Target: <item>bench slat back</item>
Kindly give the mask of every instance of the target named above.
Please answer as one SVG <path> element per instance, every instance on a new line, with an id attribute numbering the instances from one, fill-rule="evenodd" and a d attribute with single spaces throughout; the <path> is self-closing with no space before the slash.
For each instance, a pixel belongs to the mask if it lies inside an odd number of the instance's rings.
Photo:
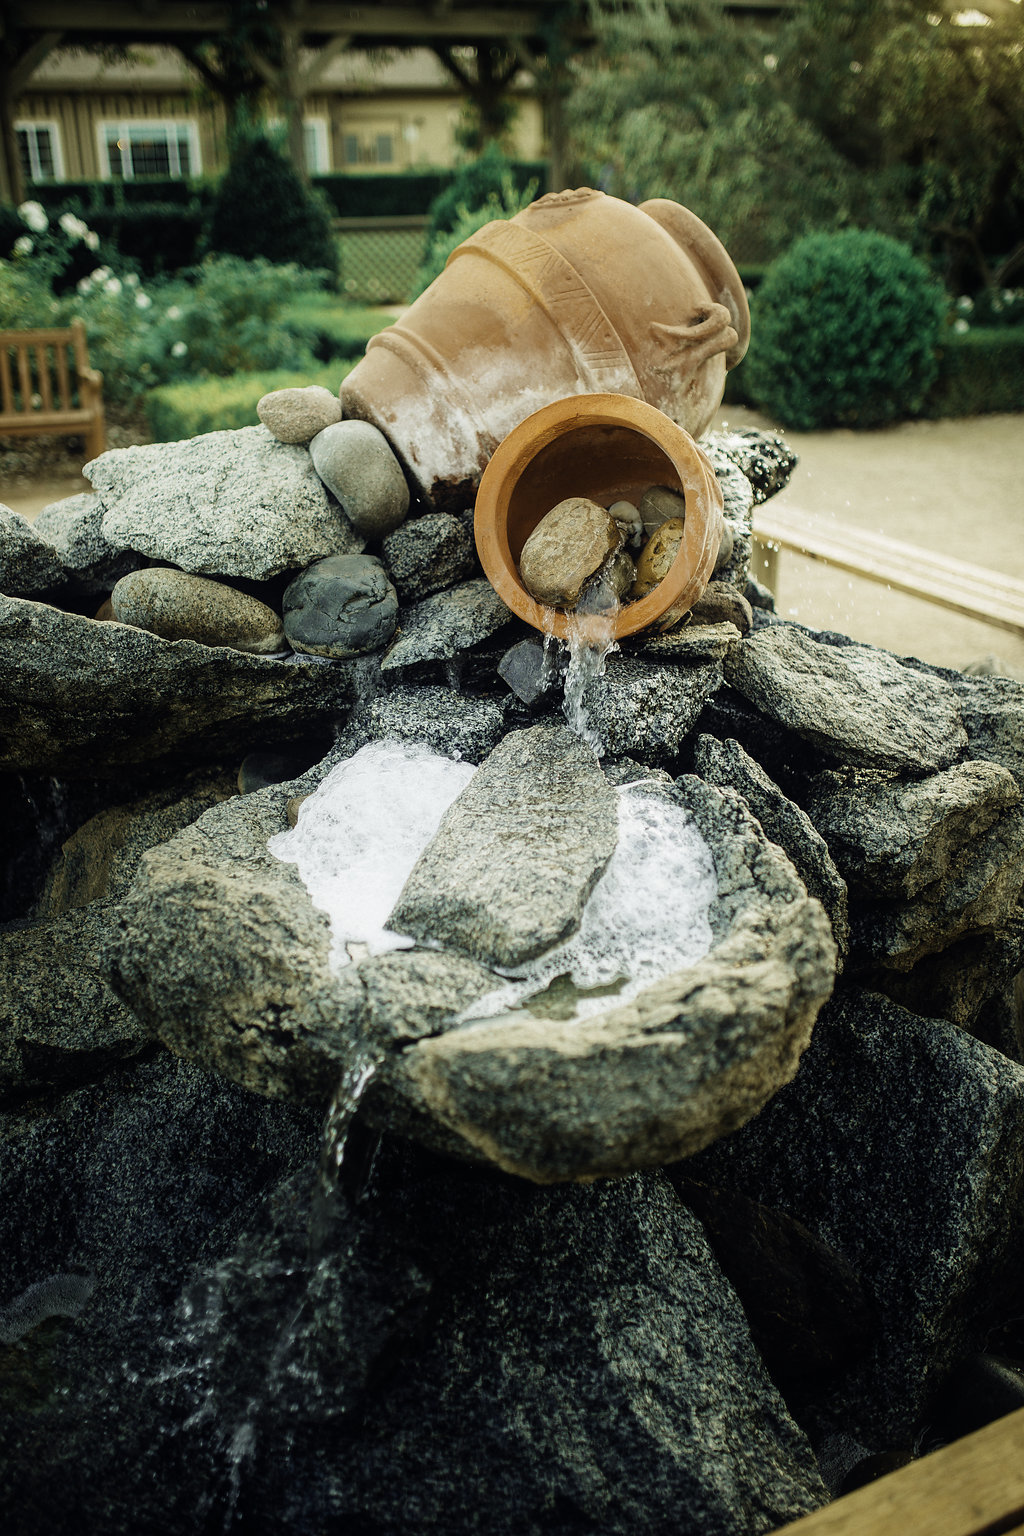
<path id="1" fill-rule="evenodd" d="M 21 331 L 0 331 L 0 409 L 4 414 L 31 417 L 35 412 L 72 411 L 82 406 L 78 384 L 79 370 L 88 365 L 80 323 L 69 329 L 40 329 Z"/>

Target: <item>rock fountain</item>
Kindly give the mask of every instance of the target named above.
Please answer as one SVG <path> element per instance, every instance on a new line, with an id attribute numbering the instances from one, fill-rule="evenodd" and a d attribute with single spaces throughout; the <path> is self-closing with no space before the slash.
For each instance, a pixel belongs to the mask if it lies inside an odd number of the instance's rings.
<path id="1" fill-rule="evenodd" d="M 104 455 L 87 469 L 96 491 L 46 509 L 33 530 L 9 512 L 0 521 L 0 663 L 11 870 L 0 932 L 4 1288 L 0 1292 L 0 1489 L 18 1533 L 61 1531 L 767 1532 L 824 1502 L 857 1460 L 950 1434 L 942 1387 L 986 1345 L 1014 1349 L 1024 1234 L 1024 1030 L 1013 983 L 1024 963 L 1024 688 L 1002 677 L 966 677 L 781 620 L 749 574 L 751 508 L 786 483 L 793 460 L 780 438 L 705 430 L 747 326 L 741 286 L 715 237 L 676 204 L 633 209 L 583 193 L 550 200 L 469 242 L 432 300 L 369 350 L 338 402 L 321 390 L 261 402 L 262 426 Z M 640 529 L 644 488 L 654 485 L 683 521 L 652 591 L 588 617 L 583 641 L 605 628 L 600 666 L 585 667 L 568 615 L 536 599 L 520 580 L 524 545 L 548 507 L 576 494 L 620 513 L 583 584 Z M 482 387 L 434 426 L 453 300 L 498 273 L 497 321 L 462 346 Z M 651 226 L 658 299 L 689 285 L 644 325 L 612 304 L 637 219 Z M 507 338 L 526 295 L 537 334 L 563 336 L 557 361 L 529 371 Z M 612 266 L 594 266 L 589 222 L 604 207 Z"/>

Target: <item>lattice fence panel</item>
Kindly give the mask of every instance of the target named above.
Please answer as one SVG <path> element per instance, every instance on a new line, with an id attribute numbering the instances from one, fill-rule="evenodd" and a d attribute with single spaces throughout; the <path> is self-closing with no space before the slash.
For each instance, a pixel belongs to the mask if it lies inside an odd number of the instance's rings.
<path id="1" fill-rule="evenodd" d="M 425 237 L 423 228 L 383 230 L 342 230 L 338 233 L 342 290 L 346 296 L 362 303 L 402 304 L 410 300 L 417 272 L 422 261 Z"/>

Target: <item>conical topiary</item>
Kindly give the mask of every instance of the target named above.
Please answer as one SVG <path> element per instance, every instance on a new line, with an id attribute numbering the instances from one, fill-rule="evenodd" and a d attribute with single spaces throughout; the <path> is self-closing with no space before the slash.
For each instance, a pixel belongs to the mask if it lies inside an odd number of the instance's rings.
<path id="1" fill-rule="evenodd" d="M 214 198 L 206 240 L 207 249 L 248 258 L 261 257 L 275 263 L 293 262 L 310 269 L 323 269 L 336 277 L 337 253 L 331 230 L 330 212 L 325 202 L 305 185 L 288 160 L 264 136 L 249 136 L 237 148 Z"/>

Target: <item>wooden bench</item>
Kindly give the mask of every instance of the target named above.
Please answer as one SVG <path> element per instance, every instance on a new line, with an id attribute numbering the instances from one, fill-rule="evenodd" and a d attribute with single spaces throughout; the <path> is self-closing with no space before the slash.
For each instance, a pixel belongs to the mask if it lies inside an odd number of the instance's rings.
<path id="1" fill-rule="evenodd" d="M 776 1536 L 894 1536 L 993 1536 L 1024 1532 L 1024 1412 L 1023 1408 L 880 1479 L 854 1491 L 806 1517 L 777 1530 Z"/>
<path id="2" fill-rule="evenodd" d="M 778 573 L 778 552 L 788 549 L 1008 631 L 1024 637 L 1024 582 L 884 535 L 766 505 L 754 509 L 754 539 L 761 548 L 756 570 L 757 578 L 774 591 Z"/>
<path id="3" fill-rule="evenodd" d="M 93 459 L 105 450 L 105 430 L 102 397 L 102 374 L 90 367 L 84 322 L 76 317 L 67 329 L 0 330 L 0 436 L 82 435 L 88 457 Z"/>

